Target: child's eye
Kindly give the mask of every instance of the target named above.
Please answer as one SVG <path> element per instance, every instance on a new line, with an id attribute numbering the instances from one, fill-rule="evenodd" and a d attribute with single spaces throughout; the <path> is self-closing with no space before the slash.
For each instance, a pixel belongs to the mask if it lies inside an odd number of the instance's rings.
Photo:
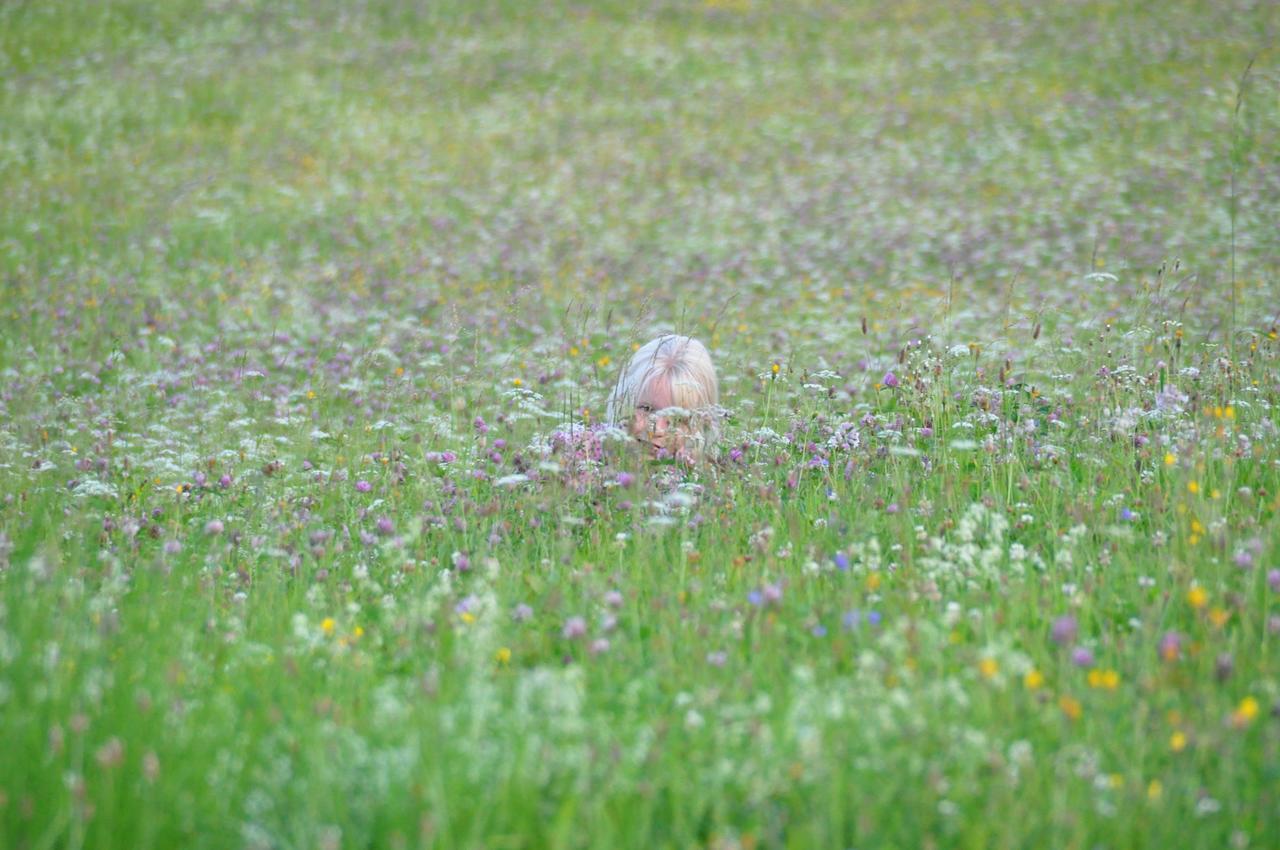
<path id="1" fill-rule="evenodd" d="M 639 412 L 648 413 L 653 413 L 653 408 L 650 404 L 637 404 L 636 408 Z"/>

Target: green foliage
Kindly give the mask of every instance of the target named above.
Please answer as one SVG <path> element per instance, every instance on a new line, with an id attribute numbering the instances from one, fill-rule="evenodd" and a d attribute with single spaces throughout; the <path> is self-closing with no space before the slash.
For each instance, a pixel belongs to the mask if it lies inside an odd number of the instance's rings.
<path id="1" fill-rule="evenodd" d="M 1268 3 L 1073 3 L 601 2 L 7 3 L 0 7 L 0 847 L 424 847 L 1263 846 L 1277 831 L 1280 430 L 1278 99 Z M 716 359 L 727 418 L 715 463 L 696 468 L 649 460 L 601 423 L 606 394 L 637 343 L 671 329 L 703 338 Z"/>

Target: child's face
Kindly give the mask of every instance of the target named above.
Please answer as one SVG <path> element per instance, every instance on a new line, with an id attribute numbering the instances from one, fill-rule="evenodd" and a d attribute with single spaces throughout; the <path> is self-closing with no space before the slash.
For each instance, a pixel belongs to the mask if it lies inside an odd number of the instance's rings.
<path id="1" fill-rule="evenodd" d="M 686 423 L 676 421 L 661 411 L 674 406 L 670 387 L 655 381 L 637 400 L 629 430 L 630 434 L 655 456 L 676 457 L 684 448 L 689 431 Z"/>

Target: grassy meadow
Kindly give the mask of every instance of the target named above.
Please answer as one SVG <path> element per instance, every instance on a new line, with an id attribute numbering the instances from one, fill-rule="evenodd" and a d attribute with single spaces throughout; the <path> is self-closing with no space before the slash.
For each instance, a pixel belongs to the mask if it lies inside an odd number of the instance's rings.
<path id="1" fill-rule="evenodd" d="M 683 0 L 654 2 L 127 0 L 0 3 L 0 848 L 972 848 L 1275 847 L 1280 828 L 1280 10 L 1270 2 Z M 713 464 L 651 463 L 603 420 L 606 394 L 636 345 L 671 329 L 702 338 L 715 356 L 727 418 Z"/>

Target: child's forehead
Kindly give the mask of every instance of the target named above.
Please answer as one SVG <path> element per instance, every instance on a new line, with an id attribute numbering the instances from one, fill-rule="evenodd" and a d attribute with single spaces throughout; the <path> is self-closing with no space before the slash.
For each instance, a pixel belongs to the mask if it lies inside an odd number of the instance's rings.
<path id="1" fill-rule="evenodd" d="M 640 388 L 636 398 L 636 403 L 665 407 L 670 406 L 672 401 L 672 392 L 669 380 L 665 380 L 660 376 L 654 376 L 651 380 L 645 381 Z"/>

